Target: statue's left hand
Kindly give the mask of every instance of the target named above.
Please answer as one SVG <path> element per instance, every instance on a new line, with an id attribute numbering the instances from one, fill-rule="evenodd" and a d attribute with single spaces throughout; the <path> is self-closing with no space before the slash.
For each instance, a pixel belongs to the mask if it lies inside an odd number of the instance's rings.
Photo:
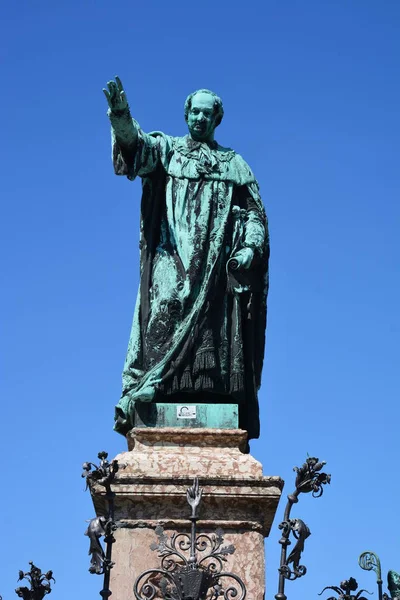
<path id="1" fill-rule="evenodd" d="M 234 270 L 242 270 L 242 269 L 246 270 L 250 268 L 254 258 L 254 252 L 253 248 L 247 247 L 243 247 L 236 253 L 231 258 L 229 262 L 234 265 Z"/>

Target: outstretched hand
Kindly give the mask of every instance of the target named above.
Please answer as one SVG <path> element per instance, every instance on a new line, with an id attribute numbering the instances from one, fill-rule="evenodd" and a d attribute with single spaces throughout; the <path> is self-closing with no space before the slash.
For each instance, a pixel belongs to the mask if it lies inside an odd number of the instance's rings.
<path id="1" fill-rule="evenodd" d="M 135 125 L 131 116 L 127 99 L 121 80 L 116 75 L 115 80 L 108 81 L 107 86 L 108 89 L 103 88 L 109 107 L 107 113 L 110 120 L 115 137 L 120 146 L 132 149 L 137 142 L 138 136 L 137 124 Z"/>
<path id="2" fill-rule="evenodd" d="M 107 82 L 107 89 L 103 88 L 103 91 L 106 97 L 110 110 L 114 112 L 117 111 L 122 111 L 128 109 L 128 103 L 126 95 L 120 78 L 116 75 L 115 79 Z"/>

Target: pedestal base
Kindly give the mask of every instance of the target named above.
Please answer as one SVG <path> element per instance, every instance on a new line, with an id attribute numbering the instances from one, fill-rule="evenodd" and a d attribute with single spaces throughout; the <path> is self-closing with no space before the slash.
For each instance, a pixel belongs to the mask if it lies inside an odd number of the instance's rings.
<path id="1" fill-rule="evenodd" d="M 263 477 L 261 464 L 250 455 L 242 453 L 247 441 L 247 432 L 240 430 L 212 429 L 150 428 L 135 428 L 127 434 L 129 451 L 116 456 L 121 467 L 113 486 L 115 494 L 115 519 L 118 526 L 112 559 L 116 563 L 111 572 L 110 587 L 114 600 L 134 600 L 133 583 L 144 570 L 160 567 L 160 559 L 150 546 L 157 538 L 154 529 L 161 524 L 167 534 L 190 531 L 189 510 L 186 500 L 186 489 L 192 485 L 194 477 L 198 477 L 204 490 L 198 532 L 212 533 L 218 528 L 223 528 L 225 545 L 234 544 L 236 552 L 228 557 L 224 568 L 238 575 L 245 583 L 249 600 L 263 600 L 265 588 L 264 537 L 268 536 L 284 482 L 278 477 Z M 99 486 L 93 489 L 93 499 L 97 514 L 105 514 L 104 494 Z"/>
<path id="2" fill-rule="evenodd" d="M 199 404 L 189 403 L 185 405 L 174 403 L 146 403 L 140 402 L 135 404 L 133 416 L 134 428 L 151 427 L 159 427 L 163 428 L 172 427 L 197 428 L 238 429 L 238 404 L 215 404 L 203 402 Z"/>

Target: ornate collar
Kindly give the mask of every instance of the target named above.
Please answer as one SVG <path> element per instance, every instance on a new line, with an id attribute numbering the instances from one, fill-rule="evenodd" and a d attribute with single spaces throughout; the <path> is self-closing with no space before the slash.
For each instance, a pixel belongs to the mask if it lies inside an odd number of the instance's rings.
<path id="1" fill-rule="evenodd" d="M 211 170 L 220 170 L 217 168 L 219 162 L 229 162 L 235 156 L 235 152 L 231 149 L 220 146 L 215 140 L 209 143 L 194 140 L 188 135 L 184 137 L 174 139 L 174 149 L 179 153 L 187 157 L 197 160 L 205 166 L 207 173 Z M 209 164 L 207 169 L 207 162 Z"/>

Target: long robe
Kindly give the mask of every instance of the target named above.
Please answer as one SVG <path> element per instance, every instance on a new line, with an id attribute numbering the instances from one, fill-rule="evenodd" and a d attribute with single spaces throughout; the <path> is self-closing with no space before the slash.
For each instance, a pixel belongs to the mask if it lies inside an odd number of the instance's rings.
<path id="1" fill-rule="evenodd" d="M 239 426 L 247 430 L 250 438 L 259 437 L 259 414 L 257 393 L 260 386 L 265 340 L 269 245 L 267 222 L 257 183 L 250 168 L 240 155 L 217 144 L 196 142 L 190 137 L 171 137 L 159 132 L 145 134 L 134 121 L 138 130 L 138 141 L 133 149 L 123 149 L 113 136 L 113 160 L 115 173 L 133 179 L 139 175 L 142 179 L 141 225 L 140 234 L 140 284 L 123 375 L 122 396 L 116 408 L 115 429 L 124 435 L 133 425 L 132 416 L 135 402 L 178 401 L 184 396 L 187 402 L 226 402 L 239 404 Z M 233 256 L 244 246 L 254 249 L 254 258 L 250 270 L 234 270 Z"/>

